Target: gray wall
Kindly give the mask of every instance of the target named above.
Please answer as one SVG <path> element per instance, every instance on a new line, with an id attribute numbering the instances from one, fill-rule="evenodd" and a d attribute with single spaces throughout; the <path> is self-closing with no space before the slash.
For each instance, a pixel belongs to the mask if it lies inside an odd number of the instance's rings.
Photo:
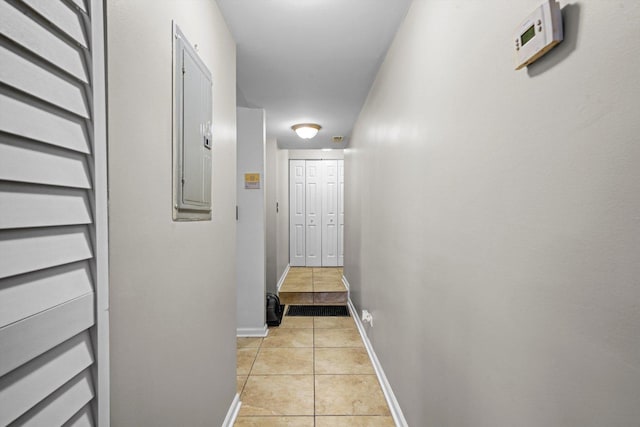
<path id="1" fill-rule="evenodd" d="M 238 214 L 237 231 L 237 291 L 238 321 L 237 326 L 239 335 L 262 335 L 266 334 L 265 299 L 266 255 L 265 174 L 265 111 L 261 109 L 237 108 L 237 192 Z M 246 189 L 244 179 L 246 173 L 260 173 L 260 187 L 256 189 Z"/>
<path id="2" fill-rule="evenodd" d="M 133 2 L 107 2 L 109 136 L 111 376 L 112 426 L 202 426 L 221 425 L 236 393 L 235 359 L 236 309 L 235 248 L 235 167 L 236 161 L 235 44 L 215 3 L 209 0 L 173 1 L 138 0 Z M 213 74 L 213 121 L 215 128 L 213 151 L 213 220 L 200 222 L 173 222 L 171 217 L 172 183 L 172 22 L 174 18 L 192 44 L 198 45 L 200 55 Z"/>
<path id="3" fill-rule="evenodd" d="M 277 193 L 276 197 L 279 208 L 277 215 L 276 226 L 276 238 L 277 256 L 276 275 L 279 282 L 289 263 L 289 171 L 289 155 L 288 150 L 282 149 L 278 149 L 276 157 L 277 168 L 276 173 L 277 177 L 276 188 Z"/>
<path id="4" fill-rule="evenodd" d="M 527 70 L 514 71 L 511 32 L 539 2 L 527 0 L 435 0 L 414 2 L 371 89 L 346 154 L 346 273 L 356 307 L 372 311 L 375 326 L 367 330 L 410 426 L 634 426 L 640 418 L 640 262 L 640 195 L 639 47 L 640 8 L 636 0 L 579 2 L 564 6 L 566 41 Z"/>
<path id="5" fill-rule="evenodd" d="M 277 291 L 277 284 L 279 277 L 277 274 L 277 226 L 278 214 L 276 211 L 277 195 L 278 191 L 277 185 L 278 179 L 277 175 L 278 157 L 277 139 L 273 138 L 266 139 L 265 162 L 265 194 L 266 202 L 265 206 L 266 216 L 266 291 L 274 293 Z"/>

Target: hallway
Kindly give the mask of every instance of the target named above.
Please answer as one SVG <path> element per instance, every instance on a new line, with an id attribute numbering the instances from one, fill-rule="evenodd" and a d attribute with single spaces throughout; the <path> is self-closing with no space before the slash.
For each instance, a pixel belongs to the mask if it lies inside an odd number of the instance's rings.
<path id="1" fill-rule="evenodd" d="M 238 363 L 237 368 L 237 388 L 242 404 L 235 426 L 294 426 L 298 427 L 383 426 L 394 426 L 394 424 L 375 373 L 353 319 L 349 317 L 293 317 L 285 316 L 280 327 L 270 328 L 267 338 L 237 338 Z"/>

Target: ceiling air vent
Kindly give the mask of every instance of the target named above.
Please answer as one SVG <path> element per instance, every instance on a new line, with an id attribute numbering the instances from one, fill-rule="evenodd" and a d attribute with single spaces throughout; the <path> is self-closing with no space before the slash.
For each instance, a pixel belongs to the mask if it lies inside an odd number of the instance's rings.
<path id="1" fill-rule="evenodd" d="M 344 137 L 342 136 L 334 136 L 333 135 L 332 140 L 335 143 L 339 143 L 343 142 Z"/>

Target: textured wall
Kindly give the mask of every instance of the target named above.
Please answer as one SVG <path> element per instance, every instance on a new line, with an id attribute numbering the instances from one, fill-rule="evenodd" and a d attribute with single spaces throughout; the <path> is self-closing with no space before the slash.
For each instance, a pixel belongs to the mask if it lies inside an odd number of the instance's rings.
<path id="1" fill-rule="evenodd" d="M 111 376 L 112 426 L 202 426 L 221 425 L 235 394 L 236 281 L 235 276 L 235 171 L 236 157 L 235 44 L 214 2 L 209 0 L 174 1 L 107 1 L 109 137 Z M 192 44 L 197 44 L 200 56 L 213 74 L 213 121 L 214 125 L 213 160 L 213 220 L 203 222 L 172 222 L 172 20 L 176 21 Z"/>
<path id="2" fill-rule="evenodd" d="M 389 52 L 365 104 L 346 154 L 346 272 L 356 307 L 372 311 L 375 326 L 367 330 L 410 426 L 633 426 L 640 420 L 640 262 L 640 189 L 639 52 L 640 4 L 634 0 L 579 2 L 564 6 L 566 41 L 527 70 L 513 71 L 512 30 L 539 2 L 524 0 L 432 0 L 415 1 Z"/>

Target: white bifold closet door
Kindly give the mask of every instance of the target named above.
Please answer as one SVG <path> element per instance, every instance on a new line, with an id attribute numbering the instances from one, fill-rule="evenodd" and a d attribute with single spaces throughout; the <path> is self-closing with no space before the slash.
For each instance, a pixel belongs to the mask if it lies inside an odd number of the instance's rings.
<path id="1" fill-rule="evenodd" d="M 322 161 L 315 161 L 306 161 L 306 184 L 305 188 L 306 208 L 306 232 L 305 236 L 306 256 L 306 266 L 311 267 L 318 267 L 322 266 L 322 187 Z"/>
<path id="2" fill-rule="evenodd" d="M 343 160 L 290 160 L 290 265 L 314 267 L 327 266 L 343 266 L 342 238 L 343 234 L 343 203 L 342 196 L 344 169 Z"/>
<path id="3" fill-rule="evenodd" d="M 306 225 L 306 211 L 305 207 L 306 203 L 305 196 L 305 160 L 291 160 L 289 173 L 290 177 L 289 189 L 290 209 L 290 266 L 294 267 L 306 265 L 305 231 Z"/>
<path id="4" fill-rule="evenodd" d="M 337 160 L 324 160 L 322 163 L 322 266 L 338 266 L 338 169 Z"/>

